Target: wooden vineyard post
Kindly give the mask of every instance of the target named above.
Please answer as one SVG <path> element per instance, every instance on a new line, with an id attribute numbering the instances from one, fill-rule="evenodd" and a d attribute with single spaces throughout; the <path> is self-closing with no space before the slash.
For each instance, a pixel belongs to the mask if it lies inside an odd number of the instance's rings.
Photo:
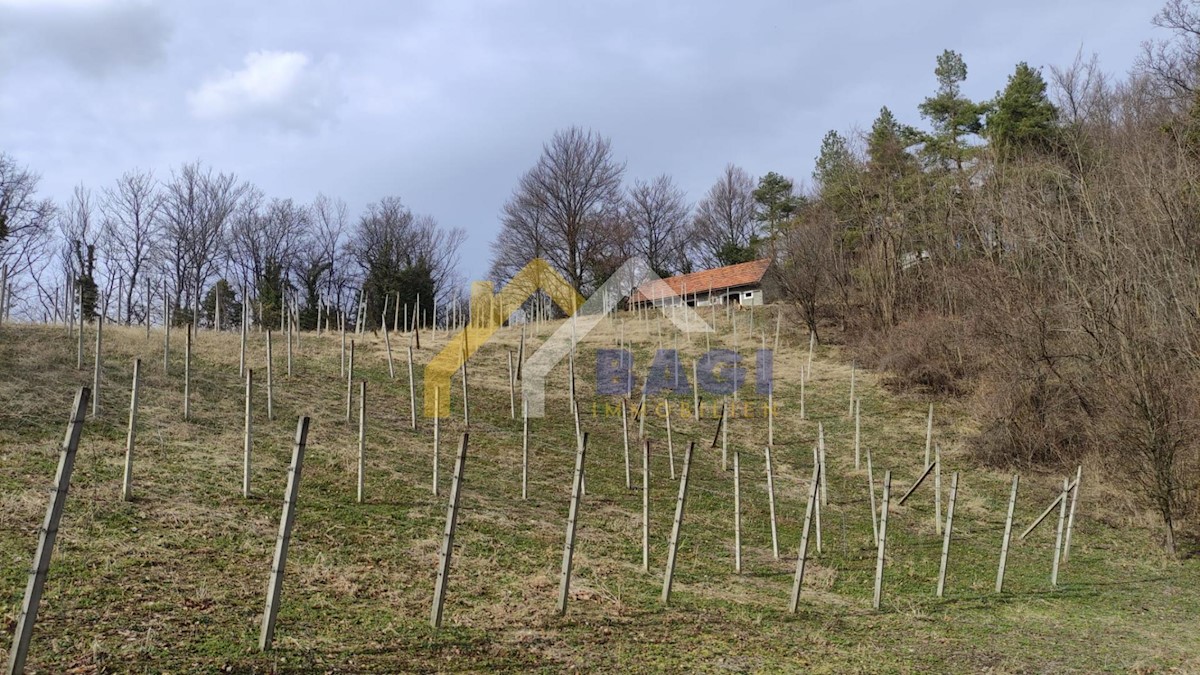
<path id="1" fill-rule="evenodd" d="M 699 384 L 697 376 L 697 363 L 696 359 L 692 359 L 692 378 L 693 400 L 693 409 L 694 421 L 700 421 L 699 396 Z"/>
<path id="2" fill-rule="evenodd" d="M 676 479 L 675 463 L 673 451 L 673 437 L 671 419 L 671 406 L 669 400 L 665 399 L 666 414 L 665 418 L 667 442 L 668 456 L 671 481 Z"/>
<path id="3" fill-rule="evenodd" d="M 855 470 L 860 470 L 861 452 L 861 399 L 856 399 L 854 403 L 854 422 L 855 426 L 854 441 L 854 452 Z"/>
<path id="4" fill-rule="evenodd" d="M 1017 498 L 1019 481 L 1019 474 L 1014 474 L 1005 523 L 995 589 L 997 593 L 1001 593 L 1003 589 L 1004 578 L 1007 559 L 1011 538 L 1014 511 Z"/>
<path id="5" fill-rule="evenodd" d="M 957 471 L 952 474 L 950 491 L 946 517 L 940 567 L 936 595 L 940 598 L 944 596 L 944 591 L 952 533 L 954 509 L 958 487 L 959 474 Z"/>
<path id="6" fill-rule="evenodd" d="M 586 449 L 588 437 L 586 432 L 577 439 L 577 452 L 568 517 L 562 562 L 557 610 L 560 615 L 565 615 L 569 593 L 569 589 L 575 543 L 575 539 L 581 494 Z"/>
<path id="7" fill-rule="evenodd" d="M 528 402 L 523 396 L 522 401 L 523 424 L 522 426 L 522 469 L 521 482 L 522 500 L 528 499 L 528 480 L 529 458 L 529 427 Z"/>
<path id="8" fill-rule="evenodd" d="M 771 445 L 765 447 L 765 467 L 767 478 L 767 485 L 772 544 L 773 556 L 777 561 L 779 558 L 779 552 L 776 513 L 775 493 L 771 452 Z"/>
<path id="9" fill-rule="evenodd" d="M 817 464 L 814 468 L 807 501 L 806 510 L 797 562 L 789 608 L 789 613 L 796 613 L 799 599 L 801 593 L 808 555 L 808 547 L 809 537 L 815 509 L 819 508 L 818 485 L 820 478 L 820 468 Z"/>
<path id="10" fill-rule="evenodd" d="M 805 401 L 806 395 L 805 389 L 806 385 L 806 375 L 802 370 L 799 377 L 800 383 L 800 419 L 802 420 L 806 419 Z"/>
<path id="11" fill-rule="evenodd" d="M 506 350 L 508 359 L 508 378 L 510 398 L 510 419 L 515 419 L 516 408 L 515 403 L 515 375 L 513 359 L 513 354 L 511 350 Z"/>
<path id="12" fill-rule="evenodd" d="M 415 390 L 415 381 L 413 367 L 413 357 L 412 348 L 410 345 L 407 349 L 407 364 L 410 406 L 410 430 L 416 430 L 416 413 Z M 466 402 L 464 398 L 464 407 Z"/>
<path id="13" fill-rule="evenodd" d="M 870 503 L 874 544 L 878 546 L 879 537 L 878 524 L 878 515 L 875 492 L 874 492 L 873 469 L 871 452 L 869 446 L 866 450 L 866 456 L 869 496 Z"/>
<path id="14" fill-rule="evenodd" d="M 92 396 L 92 417 L 97 418 L 100 414 L 100 396 L 102 372 L 102 332 L 104 321 L 104 311 L 96 320 L 96 334 L 94 360 L 93 384 L 91 392 Z"/>
<path id="15" fill-rule="evenodd" d="M 891 470 L 885 471 L 880 519 L 879 539 L 877 547 L 877 555 L 873 602 L 873 609 L 879 610 L 881 602 L 885 557 L 886 535 L 891 485 Z"/>
<path id="16" fill-rule="evenodd" d="M 814 347 L 815 347 L 815 332 L 810 332 L 809 348 L 806 369 L 806 377 L 811 379 L 812 368 Z"/>
<path id="17" fill-rule="evenodd" d="M 1062 560 L 1064 563 L 1068 561 L 1072 539 L 1072 534 L 1082 474 L 1082 466 L 1080 465 L 1077 469 L 1076 477 L 1074 482 L 1066 527 L 1065 537 L 1063 547 Z"/>
<path id="18" fill-rule="evenodd" d="M 723 400 L 722 405 L 721 420 L 720 424 L 721 442 L 722 471 L 728 471 L 727 455 L 728 451 L 728 410 L 727 401 Z"/>
<path id="19" fill-rule="evenodd" d="M 941 535 L 942 529 L 941 513 L 942 511 L 942 487 L 940 457 L 940 444 L 935 444 L 934 473 L 934 491 L 935 513 L 935 527 L 937 534 Z"/>
<path id="20" fill-rule="evenodd" d="M 267 347 L 266 360 L 267 382 L 267 415 L 268 419 L 273 421 L 274 417 L 273 410 L 273 362 L 272 339 L 272 331 L 268 327 L 267 332 Z"/>
<path id="21" fill-rule="evenodd" d="M 166 283 L 164 279 L 163 292 L 163 298 L 164 346 L 163 354 L 164 358 L 164 373 L 169 373 L 170 336 L 171 316 L 169 300 L 167 296 Z M 81 318 L 80 327 L 82 332 L 82 308 L 81 311 Z"/>
<path id="22" fill-rule="evenodd" d="M 852 362 L 852 368 L 851 372 L 848 411 L 847 418 L 854 418 L 855 399 L 856 367 Z"/>
<path id="23" fill-rule="evenodd" d="M 932 402 L 929 406 L 926 429 L 925 452 L 925 459 L 924 461 L 926 466 L 930 465 L 931 461 L 932 426 L 933 422 L 933 406 Z"/>
<path id="24" fill-rule="evenodd" d="M 355 340 L 351 340 L 347 374 L 346 399 L 346 407 L 345 419 L 348 424 L 352 421 L 352 409 L 353 389 L 354 371 L 355 349 L 356 345 Z"/>
<path id="25" fill-rule="evenodd" d="M 300 417 L 298 421 L 291 464 L 289 468 L 283 508 L 269 582 L 259 644 L 260 651 L 267 651 L 271 650 L 284 578 L 284 573 L 294 520 L 302 467 L 310 421 L 309 417 Z"/>
<path id="26" fill-rule="evenodd" d="M 675 513 L 669 542 L 667 563 L 665 571 L 661 601 L 663 605 L 669 604 L 678 547 L 679 537 L 683 517 L 691 462 L 695 445 L 694 441 L 689 443 L 689 445 L 685 455 Z"/>
<path id="27" fill-rule="evenodd" d="M 137 420 L 140 381 L 141 359 L 135 359 L 134 363 L 129 418 L 126 445 L 126 453 L 121 494 L 122 501 L 132 501 L 132 476 Z"/>
<path id="28" fill-rule="evenodd" d="M 81 297 L 80 295 L 78 304 L 79 310 L 79 329 L 77 337 L 77 370 L 83 370 L 84 352 L 84 329 L 85 319 L 83 315 Z M 164 370 L 166 370 L 166 355 L 164 355 Z M 74 316 L 74 307 L 72 310 L 72 316 Z M 168 350 L 163 353 L 166 354 Z"/>
<path id="29" fill-rule="evenodd" d="M 464 426 L 469 428 L 469 402 L 468 379 L 467 352 L 465 347 L 462 354 L 462 380 L 463 402 L 463 412 Z"/>
<path id="30" fill-rule="evenodd" d="M 623 397 L 621 400 L 621 416 L 623 436 L 625 479 L 627 490 L 632 489 L 631 476 L 631 468 L 628 427 L 627 400 Z"/>
<path id="31" fill-rule="evenodd" d="M 435 386 L 434 396 L 435 398 L 435 413 L 433 421 L 433 468 L 432 475 L 433 479 L 432 490 L 434 497 L 439 494 L 440 429 L 440 386 Z"/>
<path id="32" fill-rule="evenodd" d="M 251 491 L 251 475 L 253 440 L 253 421 L 252 408 L 253 386 L 253 369 L 247 369 L 245 378 L 244 427 L 243 468 L 242 494 L 244 498 L 249 498 Z"/>
<path id="33" fill-rule="evenodd" d="M 389 379 L 395 380 L 394 363 L 390 340 L 389 330 L 385 319 L 383 322 L 383 333 L 389 373 Z"/>
<path id="34" fill-rule="evenodd" d="M 22 603 L 16 622 L 8 669 L 9 674 L 23 673 L 34 626 L 65 504 L 90 393 L 89 388 L 81 387 L 76 394 L 72 409 L 72 413 L 62 445 L 54 486 L 40 534 Z"/>
<path id="35" fill-rule="evenodd" d="M 246 365 L 247 329 L 247 318 L 248 314 L 247 305 L 243 300 L 240 332 L 240 346 L 239 369 L 239 378 L 245 377 Z M 243 287 L 243 299 L 245 298 L 245 290 Z"/>
<path id="36" fill-rule="evenodd" d="M 188 324 L 186 331 L 185 348 L 184 371 L 183 417 L 184 421 L 190 421 L 190 369 L 192 348 L 193 332 L 194 324 Z"/>
<path id="37" fill-rule="evenodd" d="M 1064 478 L 1063 483 L 1063 489 L 1059 501 L 1060 508 L 1051 578 L 1051 582 L 1052 586 L 1057 587 L 1064 533 L 1068 494 L 1071 489 L 1069 479 Z"/>
<path id="38" fill-rule="evenodd" d="M 346 325 L 345 327 L 346 317 L 344 312 L 339 312 L 339 322 L 341 337 L 341 361 L 340 376 L 344 378 L 346 375 Z"/>
<path id="39" fill-rule="evenodd" d="M 293 374 L 293 363 L 292 340 L 294 331 L 293 324 L 291 320 L 291 314 L 285 303 L 284 310 L 287 319 L 285 336 L 286 340 L 286 376 L 289 380 Z"/>
<path id="40" fill-rule="evenodd" d="M 774 446 L 774 411 L 773 390 L 773 386 L 770 386 L 768 390 L 768 446 Z"/>
<path id="41" fill-rule="evenodd" d="M 468 433 L 464 432 L 461 436 L 458 452 L 456 458 L 447 515 L 439 561 L 431 614 L 431 626 L 436 629 L 441 628 L 445 596 L 452 557 L 452 551 L 461 495 L 461 487 L 468 445 Z"/>
<path id="42" fill-rule="evenodd" d="M 645 439 L 645 425 L 647 397 L 644 386 L 639 407 L 637 411 L 637 416 L 639 423 L 639 439 Z"/>
<path id="43" fill-rule="evenodd" d="M 734 449 L 733 456 L 734 492 L 734 533 L 735 545 L 734 549 L 735 565 L 735 573 L 741 573 L 742 544 L 741 539 L 741 497 L 740 474 L 740 452 Z"/>
<path id="44" fill-rule="evenodd" d="M 828 488 L 827 473 L 826 454 L 823 424 L 819 422 L 818 427 L 818 457 L 821 469 L 820 481 L 821 499 L 821 503 L 824 507 L 828 505 Z"/>
<path id="45" fill-rule="evenodd" d="M 362 380 L 360 384 L 359 409 L 358 450 L 357 503 L 363 503 L 364 499 L 365 475 L 366 423 L 367 408 L 366 399 L 366 381 Z"/>
<path id="46" fill-rule="evenodd" d="M 642 561 L 643 571 L 649 571 L 649 530 L 650 498 L 649 494 L 650 486 L 650 440 L 643 440 L 642 469 Z"/>

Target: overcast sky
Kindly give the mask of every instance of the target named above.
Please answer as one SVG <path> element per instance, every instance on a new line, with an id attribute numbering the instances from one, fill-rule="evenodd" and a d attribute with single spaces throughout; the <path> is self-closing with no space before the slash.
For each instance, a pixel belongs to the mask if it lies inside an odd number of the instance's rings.
<path id="1" fill-rule="evenodd" d="M 131 168 L 152 169 L 162 178 L 182 162 L 196 159 L 254 182 L 271 195 L 309 201 L 319 192 L 347 200 L 353 214 L 384 195 L 399 195 L 413 210 L 469 232 L 461 270 L 471 279 L 485 275 L 500 207 L 555 130 L 578 124 L 610 137 L 616 157 L 627 162 L 627 181 L 669 172 L 696 202 L 729 161 L 758 176 L 772 170 L 807 182 L 824 132 L 867 127 L 883 104 L 908 123 L 920 124 L 915 105 L 934 88 L 934 57 L 948 47 L 964 54 L 970 72 L 964 92 L 977 99 L 992 97 L 1019 60 L 1045 67 L 1069 63 L 1078 51 L 1099 54 L 1106 71 L 1125 73 L 1145 40 L 1158 35 L 1150 22 L 1163 0 L 1017 0 L 1009 2 L 709 2 L 583 2 L 338 0 L 327 1 L 0 0 L 0 148 L 43 175 L 42 193 L 61 200 L 80 182 L 96 189 Z"/>

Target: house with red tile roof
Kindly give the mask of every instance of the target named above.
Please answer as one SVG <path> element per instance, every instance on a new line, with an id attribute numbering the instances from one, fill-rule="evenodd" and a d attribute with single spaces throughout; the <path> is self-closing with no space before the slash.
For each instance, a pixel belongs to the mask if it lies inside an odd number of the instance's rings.
<path id="1" fill-rule="evenodd" d="M 692 306 L 704 306 L 712 304 L 761 305 L 770 300 L 769 285 L 766 278 L 771 262 L 769 258 L 757 260 L 648 282 L 641 285 L 629 298 L 632 305 L 659 305 L 686 304 Z"/>

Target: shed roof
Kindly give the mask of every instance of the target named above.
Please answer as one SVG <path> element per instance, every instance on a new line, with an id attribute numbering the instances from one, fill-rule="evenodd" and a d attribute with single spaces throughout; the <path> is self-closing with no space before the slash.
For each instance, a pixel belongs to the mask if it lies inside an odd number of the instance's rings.
<path id="1" fill-rule="evenodd" d="M 760 283 L 771 262 L 769 258 L 757 260 L 648 282 L 640 286 L 631 297 L 634 302 L 643 302 L 657 300 L 676 295 L 692 295 L 723 291 L 727 289 L 751 285 Z"/>

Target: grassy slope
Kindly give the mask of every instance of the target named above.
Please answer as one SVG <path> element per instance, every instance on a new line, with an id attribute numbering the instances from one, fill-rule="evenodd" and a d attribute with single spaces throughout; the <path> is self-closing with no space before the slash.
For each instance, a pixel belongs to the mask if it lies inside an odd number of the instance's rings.
<path id="1" fill-rule="evenodd" d="M 431 493 L 431 425 L 408 430 L 408 393 L 402 351 L 390 382 L 381 340 L 368 337 L 357 358 L 369 388 L 367 504 L 354 504 L 357 428 L 347 423 L 336 339 L 305 335 L 290 380 L 281 341 L 276 343 L 276 421 L 265 420 L 265 393 L 258 388 L 253 499 L 240 498 L 242 385 L 237 375 L 237 336 L 200 333 L 194 363 L 193 422 L 181 422 L 181 335 L 172 333 L 172 377 L 163 376 L 161 333 L 114 329 L 107 332 L 103 417 L 87 423 L 29 663 L 39 670 L 185 671 L 198 670 L 411 670 L 1056 671 L 1199 669 L 1200 565 L 1163 560 L 1147 532 L 1115 518 L 1110 495 L 1086 474 L 1073 550 L 1057 591 L 1049 587 L 1055 517 L 1013 548 L 1005 595 L 991 593 L 1009 478 L 972 465 L 955 448 L 964 432 L 953 411 L 940 409 L 935 430 L 949 470 L 962 471 L 947 598 L 933 598 L 941 541 L 933 530 L 931 485 L 891 512 L 884 612 L 869 609 L 874 562 L 865 471 L 853 470 L 853 427 L 846 415 L 850 369 L 832 351 L 818 350 L 805 421 L 798 419 L 798 378 L 805 350 L 787 345 L 777 359 L 776 463 L 781 560 L 772 559 L 762 454 L 766 420 L 734 419 L 729 444 L 742 451 L 744 572 L 733 574 L 732 475 L 720 470 L 720 452 L 709 448 L 715 422 L 674 418 L 677 463 L 688 439 L 698 439 L 671 608 L 658 604 L 677 483 L 669 479 L 662 418 L 647 419 L 653 444 L 651 572 L 640 570 L 640 493 L 625 491 L 619 418 L 589 417 L 588 495 L 583 502 L 569 612 L 559 619 L 554 607 L 574 452 L 562 370 L 549 380 L 548 418 L 535 421 L 529 501 L 519 500 L 520 422 L 510 420 L 503 350 L 516 346 L 517 332 L 505 329 L 472 360 L 472 434 L 444 630 L 427 627 L 434 573 L 461 413 L 456 378 L 453 421 L 444 423 L 440 498 Z M 5 327 L 0 332 L 0 580 L 10 637 L 74 388 L 90 382 L 90 354 L 85 373 L 75 370 L 75 349 L 61 328 Z M 873 449 L 878 480 L 892 468 L 894 493 L 904 491 L 922 468 L 925 402 L 885 394 L 871 374 L 859 373 L 864 445 Z M 297 414 L 314 416 L 274 653 L 262 655 L 255 648 Z M 831 477 L 822 553 L 812 564 L 798 615 L 786 614 L 817 420 L 825 422 Z M 133 503 L 118 501 L 129 383 L 133 357 L 145 359 Z M 1053 498 L 1059 476 L 1024 476 L 1016 521 L 1020 528 Z M 639 371 L 657 343 L 657 327 L 627 329 L 640 337 Z M 581 356 L 581 374 L 592 368 L 592 349 L 613 344 L 603 323 Z M 250 362 L 265 365 L 264 337 L 254 334 Z M 418 397 L 422 366 L 433 354 L 427 345 L 417 353 Z M 596 398 L 585 383 L 579 393 L 585 415 Z M 694 337 L 685 352 L 698 355 L 704 340 Z"/>

